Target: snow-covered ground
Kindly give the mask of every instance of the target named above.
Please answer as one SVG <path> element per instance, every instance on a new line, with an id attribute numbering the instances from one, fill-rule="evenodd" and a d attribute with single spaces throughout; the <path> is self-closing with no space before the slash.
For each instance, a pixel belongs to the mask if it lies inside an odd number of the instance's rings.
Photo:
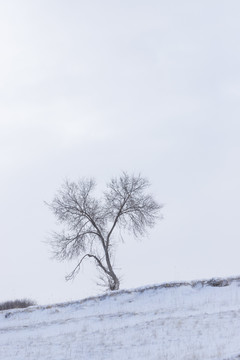
<path id="1" fill-rule="evenodd" d="M 124 360 L 128 359 L 161 360 L 208 360 L 212 359 L 221 360 L 240 359 L 240 316 L 240 279 L 210 282 L 202 281 L 190 283 L 158 285 L 125 291 L 121 291 L 75 302 L 45 306 L 37 306 L 22 310 L 0 311 L 0 360 L 37 360 L 41 359 L 68 360 Z"/>

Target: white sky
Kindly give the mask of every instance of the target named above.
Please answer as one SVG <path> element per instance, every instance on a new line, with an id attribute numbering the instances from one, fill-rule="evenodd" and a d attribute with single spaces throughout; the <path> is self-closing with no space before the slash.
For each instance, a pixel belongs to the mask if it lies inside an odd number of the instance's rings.
<path id="1" fill-rule="evenodd" d="M 167 1 L 159 0 L 83 1 L 41 0 L 0 0 L 0 161 L 1 167 L 0 190 L 1 240 L 0 265 L 0 301 L 25 297 L 44 303 L 82 298 L 100 291 L 95 285 L 94 266 L 86 264 L 74 282 L 66 283 L 63 276 L 76 264 L 60 263 L 50 259 L 50 250 L 44 242 L 50 231 L 56 229 L 55 220 L 43 202 L 50 201 L 65 178 L 76 180 L 80 177 L 95 177 L 102 189 L 107 180 L 124 170 L 136 173 L 140 172 L 150 180 L 154 196 L 165 205 L 163 211 L 164 219 L 149 233 L 149 237 L 138 243 L 129 238 L 119 247 L 116 260 L 123 287 L 132 287 L 172 280 L 201 278 L 214 276 L 239 275 L 240 230 L 239 226 L 240 180 L 239 154 L 240 116 L 240 24 L 239 20 L 240 4 L 238 0 Z"/>

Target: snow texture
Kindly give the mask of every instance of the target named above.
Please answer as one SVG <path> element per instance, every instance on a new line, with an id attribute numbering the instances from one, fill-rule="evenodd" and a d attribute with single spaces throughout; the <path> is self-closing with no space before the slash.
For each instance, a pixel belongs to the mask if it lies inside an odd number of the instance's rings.
<path id="1" fill-rule="evenodd" d="M 208 281 L 198 281 L 190 283 L 173 283 L 116 292 L 75 302 L 44 306 L 36 306 L 20 310 L 0 311 L 0 360 L 44 359 L 65 360 L 108 360 L 136 359 L 163 360 L 235 360 L 240 359 L 240 278 L 234 279 L 215 279 Z"/>

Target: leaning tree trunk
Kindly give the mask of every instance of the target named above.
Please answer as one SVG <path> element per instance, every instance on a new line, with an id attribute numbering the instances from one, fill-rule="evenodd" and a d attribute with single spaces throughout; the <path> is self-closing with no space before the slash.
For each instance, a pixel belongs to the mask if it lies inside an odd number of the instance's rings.
<path id="1" fill-rule="evenodd" d="M 109 277 L 109 289 L 113 291 L 116 290 L 118 290 L 120 285 L 120 281 L 119 280 L 115 274 L 114 271 L 112 274 L 111 272 L 111 277 Z"/>
<path id="2" fill-rule="evenodd" d="M 108 271 L 109 271 L 108 275 L 109 289 L 113 291 L 116 290 L 118 290 L 120 285 L 120 282 L 118 278 L 113 270 L 110 259 L 109 254 L 107 249 L 105 249 L 106 262 L 108 267 Z"/>

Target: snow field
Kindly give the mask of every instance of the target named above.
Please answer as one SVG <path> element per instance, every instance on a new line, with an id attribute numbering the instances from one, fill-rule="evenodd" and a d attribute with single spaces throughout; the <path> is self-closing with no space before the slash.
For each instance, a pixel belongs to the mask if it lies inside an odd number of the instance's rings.
<path id="1" fill-rule="evenodd" d="M 236 359 L 240 352 L 240 280 L 233 280 L 229 286 L 218 287 L 214 286 L 204 286 L 199 282 L 195 287 L 185 283 L 180 286 L 155 286 L 126 291 L 121 291 L 76 302 L 0 312 L 0 360 L 46 359 L 63 360 L 121 360 L 125 359 L 174 360 L 219 360 Z"/>

